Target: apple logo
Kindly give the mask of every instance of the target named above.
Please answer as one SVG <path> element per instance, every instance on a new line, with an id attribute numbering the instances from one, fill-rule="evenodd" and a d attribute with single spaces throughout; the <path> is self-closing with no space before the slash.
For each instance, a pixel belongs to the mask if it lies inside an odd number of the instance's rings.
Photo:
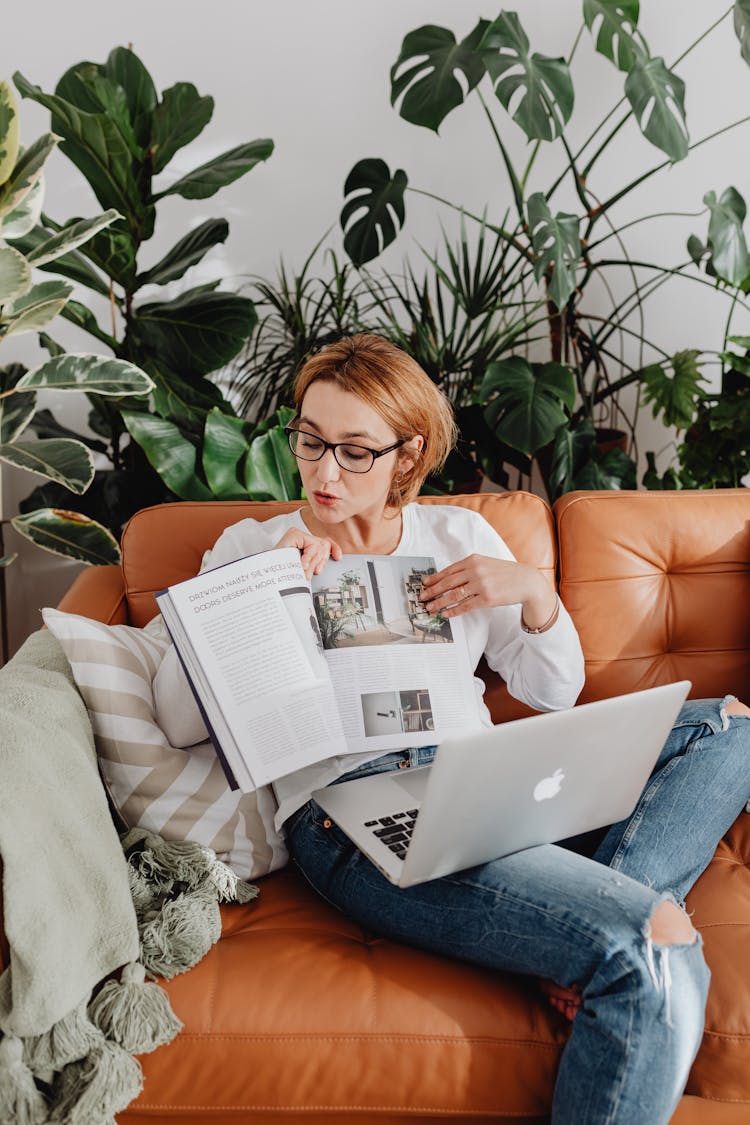
<path id="1" fill-rule="evenodd" d="M 535 801 L 540 802 L 555 797 L 560 791 L 565 775 L 562 769 L 558 768 L 553 775 L 542 779 L 535 787 L 533 793 Z"/>

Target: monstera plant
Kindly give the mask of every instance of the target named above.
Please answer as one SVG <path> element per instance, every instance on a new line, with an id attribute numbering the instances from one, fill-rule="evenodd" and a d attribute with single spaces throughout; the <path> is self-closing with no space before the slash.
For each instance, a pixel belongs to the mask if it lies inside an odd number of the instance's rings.
<path id="1" fill-rule="evenodd" d="M 697 244 L 683 262 L 667 265 L 628 252 L 626 228 L 654 218 L 647 203 L 635 208 L 638 189 L 710 138 L 690 139 L 686 120 L 684 83 L 674 67 L 652 52 L 639 27 L 639 0 L 584 0 L 569 57 L 549 57 L 533 50 L 517 12 L 503 11 L 493 20 L 482 19 L 460 39 L 450 29 L 429 24 L 407 34 L 391 70 L 391 101 L 405 121 L 437 132 L 445 119 L 471 98 L 480 104 L 506 177 L 502 191 L 493 191 L 507 210 L 494 220 L 439 198 L 477 228 L 477 239 L 496 239 L 490 264 L 493 290 L 478 304 L 466 300 L 479 273 L 458 267 L 464 250 L 449 253 L 447 262 L 432 258 L 434 287 L 411 285 L 410 309 L 396 288 L 395 299 L 407 316 L 399 342 L 422 346 L 427 324 L 430 349 L 459 367 L 441 371 L 441 380 L 454 402 L 464 439 L 486 467 L 492 459 L 480 455 L 489 433 L 511 461 L 526 472 L 536 457 L 552 497 L 570 488 L 634 487 L 635 464 L 622 448 L 605 449 L 597 440 L 596 426 L 625 426 L 633 436 L 639 399 L 629 417 L 621 394 L 627 386 L 645 387 L 658 411 L 693 390 L 700 376 L 693 348 L 672 356 L 647 332 L 644 308 L 649 296 L 678 274 L 712 285 L 695 267 Z M 353 263 L 363 268 L 395 240 L 405 221 L 408 194 L 438 197 L 413 185 L 403 169 L 392 171 L 382 158 L 361 159 L 347 176 L 341 221 L 345 248 Z M 572 60 L 585 34 L 623 76 L 622 96 L 586 136 L 574 124 L 575 95 Z M 731 188 L 718 199 L 713 192 L 704 197 L 711 216 L 708 253 L 718 255 L 736 239 L 737 201 Z M 619 142 L 624 126 L 633 121 L 643 135 L 645 160 L 640 168 L 620 158 Z M 721 18 L 732 16 L 744 60 L 750 60 L 750 2 L 738 0 Z M 539 182 L 537 155 L 543 145 L 559 150 L 562 171 L 549 182 Z M 448 299 L 463 319 L 462 338 L 473 346 L 461 353 L 440 346 L 447 331 L 456 336 L 455 319 L 444 312 Z M 531 145 L 524 167 L 516 165 L 507 139 L 518 129 Z M 493 319 L 502 352 L 486 360 Z M 572 203 L 559 210 L 555 198 L 565 188 Z M 681 57 L 696 48 L 721 19 L 689 46 Z M 631 196 L 624 218 L 617 205 Z M 394 285 L 382 300 L 393 305 Z M 540 341 L 547 339 L 547 356 L 540 355 Z M 483 353 L 473 345 L 481 337 Z"/>
<path id="2" fill-rule="evenodd" d="M 24 255 L 17 245 L 37 223 L 43 201 L 42 167 L 60 139 L 47 133 L 24 150 L 19 145 L 18 107 L 10 84 L 0 81 L 0 350 L 5 354 L 19 335 L 43 330 L 69 307 L 72 286 L 59 280 L 35 282 L 32 272 L 70 255 L 120 219 L 113 208 L 94 218 L 73 220 L 44 239 L 38 239 L 31 251 Z M 38 392 L 45 390 L 85 392 L 103 396 L 131 396 L 135 402 L 150 392 L 155 384 L 141 369 L 124 359 L 88 354 L 69 354 L 61 351 L 30 371 L 13 361 L 0 368 L 0 460 L 56 482 L 70 496 L 84 493 L 95 476 L 91 451 L 83 442 L 63 436 L 36 439 L 29 436 L 29 426 L 35 416 Z M 119 560 L 118 544 L 106 528 L 82 515 L 60 508 L 42 508 L 11 519 L 13 528 L 45 549 L 89 563 L 107 563 Z M 10 562 L 0 548 L 0 565 Z"/>
<path id="3" fill-rule="evenodd" d="M 88 498 L 115 531 L 137 507 L 183 494 L 173 490 L 173 462 L 183 463 L 187 448 L 192 451 L 199 483 L 206 486 L 201 453 L 207 418 L 215 411 L 236 422 L 233 409 L 209 376 L 235 356 L 257 322 L 252 300 L 220 289 L 217 282 L 188 287 L 176 297 L 161 295 L 160 288 L 180 280 L 213 248 L 226 241 L 229 227 L 223 218 L 206 218 L 184 235 L 155 264 L 145 267 L 140 259 L 155 230 L 159 204 L 170 197 L 204 201 L 272 155 L 273 142 L 264 138 L 243 143 L 180 175 L 170 171 L 175 156 L 202 133 L 212 117 L 214 102 L 189 82 L 178 82 L 159 94 L 150 73 L 131 49 L 115 48 L 104 63 L 80 62 L 69 68 L 49 94 L 17 72 L 13 77 L 19 92 L 51 111 L 51 127 L 60 138 L 60 149 L 81 171 L 102 207 L 119 214 L 81 246 L 41 265 L 86 289 L 105 311 L 95 315 L 88 303 L 68 299 L 62 314 L 119 357 L 143 368 L 155 383 L 150 401 L 90 394 L 89 424 L 96 437 L 85 441 L 109 459 L 112 469 L 99 474 Z M 31 229 L 15 240 L 17 248 L 30 256 L 65 228 L 42 213 Z M 69 433 L 46 411 L 36 415 L 37 432 L 49 438 Z M 148 458 L 138 443 L 146 439 Z M 56 350 L 55 342 L 46 336 L 46 345 Z"/>

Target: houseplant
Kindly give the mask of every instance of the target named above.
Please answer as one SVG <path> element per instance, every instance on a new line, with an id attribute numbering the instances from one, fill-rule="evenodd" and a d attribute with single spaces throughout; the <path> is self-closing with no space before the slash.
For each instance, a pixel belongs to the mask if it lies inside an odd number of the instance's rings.
<path id="1" fill-rule="evenodd" d="M 169 179 L 171 162 L 178 152 L 202 133 L 212 116 L 213 98 L 201 95 L 191 83 L 179 82 L 158 94 L 152 77 L 134 51 L 117 47 L 102 64 L 81 61 L 68 69 L 50 95 L 18 73 L 13 78 L 20 93 L 49 109 L 62 152 L 78 167 L 104 208 L 116 208 L 120 216 L 78 250 L 44 266 L 86 288 L 110 317 L 106 328 L 88 305 L 69 300 L 62 314 L 120 357 L 141 366 L 156 384 L 149 404 L 139 400 L 91 397 L 89 424 L 113 467 L 97 480 L 96 497 L 102 520 L 106 518 L 115 532 L 136 508 L 173 495 L 128 430 L 126 420 L 140 414 L 165 423 L 161 456 L 164 464 L 183 457 L 183 442 L 199 452 L 208 413 L 216 410 L 232 418 L 234 411 L 208 375 L 228 362 L 237 353 L 256 322 L 253 301 L 209 283 L 188 288 L 176 297 L 142 297 L 143 292 L 183 279 L 188 270 L 228 236 L 228 224 L 222 218 L 207 219 L 186 234 L 151 268 L 141 266 L 141 251 L 155 231 L 160 201 L 172 196 L 203 201 L 272 155 L 273 142 L 264 138 L 236 146 L 183 175 Z M 15 245 L 29 254 L 60 228 L 48 215 L 43 216 Z M 47 437 L 64 432 L 57 421 L 47 413 L 37 416 L 36 425 Z M 178 450 L 169 449 L 171 432 L 178 434 Z"/>
<path id="2" fill-rule="evenodd" d="M 460 41 L 445 27 L 425 26 L 407 34 L 391 73 L 391 100 L 404 120 L 434 130 L 469 97 L 479 99 L 506 175 L 508 212 L 499 222 L 462 211 L 482 232 L 491 231 L 505 250 L 502 275 L 496 283 L 496 306 L 515 301 L 532 323 L 541 313 L 547 321 L 546 359 L 515 349 L 489 363 L 473 388 L 473 402 L 499 441 L 540 463 L 551 497 L 571 488 L 628 485 L 635 482 L 633 461 L 620 449 L 598 452 L 595 430 L 603 408 L 614 403 L 616 417 L 633 433 L 635 416 L 624 417 L 620 394 L 629 384 L 642 385 L 646 368 L 651 369 L 652 400 L 657 404 L 675 394 L 667 384 L 695 375 L 688 365 L 675 363 L 639 321 L 648 298 L 676 273 L 701 279 L 691 260 L 672 266 L 634 258 L 627 249 L 625 228 L 632 223 L 618 218 L 618 205 L 663 169 L 684 158 L 708 137 L 691 143 L 686 127 L 684 82 L 661 58 L 653 56 L 638 26 L 639 0 L 583 0 L 583 21 L 568 60 L 533 53 L 517 13 L 504 11 L 493 21 L 482 20 Z M 431 194 L 411 186 L 404 170 L 391 171 L 383 159 L 359 160 L 347 177 L 341 218 L 345 248 L 355 265 L 369 263 L 395 239 L 405 220 L 407 192 Z M 575 99 L 571 63 L 585 29 L 592 34 L 595 49 L 624 73 L 624 97 L 575 148 L 568 135 Z M 621 186 L 599 197 L 595 185 L 606 155 L 616 154 L 616 139 L 630 118 L 663 157 L 634 172 L 627 166 Z M 586 304 L 595 283 L 605 287 L 612 272 L 631 277 L 626 294 L 613 296 L 606 316 Z M 555 145 L 562 156 L 562 170 L 550 185 L 533 186 L 537 154 L 541 145 Z M 516 168 L 505 139 L 504 110 L 533 146 L 525 168 Z M 720 19 L 732 15 L 747 62 L 750 4 L 739 0 Z M 555 195 L 568 186 L 575 210 L 555 210 Z M 657 365 L 663 374 L 661 391 L 653 371 Z M 651 217 L 644 203 L 636 222 Z M 696 49 L 715 24 L 687 48 Z M 439 200 L 457 212 L 459 205 Z M 634 347 L 617 345 L 618 337 Z"/>

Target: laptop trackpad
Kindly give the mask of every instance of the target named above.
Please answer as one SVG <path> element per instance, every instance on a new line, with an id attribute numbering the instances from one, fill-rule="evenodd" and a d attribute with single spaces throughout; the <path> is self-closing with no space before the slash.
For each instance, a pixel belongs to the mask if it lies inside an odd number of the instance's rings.
<path id="1" fill-rule="evenodd" d="M 395 776 L 391 775 L 394 782 L 404 789 L 411 796 L 421 800 L 423 796 L 430 768 L 428 765 L 427 767 L 419 768 L 412 772 L 406 771 L 400 772 Z"/>

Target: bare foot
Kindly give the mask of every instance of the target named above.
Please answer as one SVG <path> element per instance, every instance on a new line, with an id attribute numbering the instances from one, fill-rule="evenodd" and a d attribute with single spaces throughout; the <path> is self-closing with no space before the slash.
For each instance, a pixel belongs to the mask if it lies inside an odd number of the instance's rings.
<path id="1" fill-rule="evenodd" d="M 540 979 L 540 985 L 542 992 L 546 995 L 551 1006 L 567 1019 L 572 1022 L 582 1003 L 581 987 L 576 984 L 568 988 L 563 987 L 550 980 Z"/>

